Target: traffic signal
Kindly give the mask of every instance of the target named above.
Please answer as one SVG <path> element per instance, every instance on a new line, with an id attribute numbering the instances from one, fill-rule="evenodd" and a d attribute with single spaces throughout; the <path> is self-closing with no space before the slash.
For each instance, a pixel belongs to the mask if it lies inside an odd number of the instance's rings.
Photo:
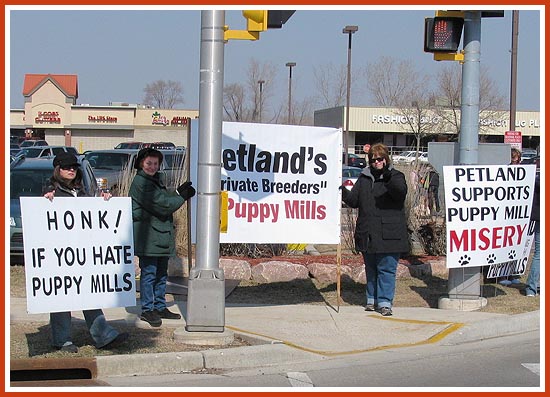
<path id="1" fill-rule="evenodd" d="M 233 39 L 250 40 L 255 40 L 259 39 L 259 33 L 269 29 L 273 29 L 282 28 L 283 24 L 294 14 L 295 10 L 243 10 L 242 13 L 243 17 L 247 20 L 247 28 L 245 31 L 241 30 L 229 30 L 227 26 L 224 35 L 225 40 Z"/>
<path id="2" fill-rule="evenodd" d="M 284 10 L 245 10 L 241 13 L 247 20 L 247 31 L 264 31 L 271 28 L 282 28 L 282 25 L 293 15 L 295 11 Z"/>
<path id="3" fill-rule="evenodd" d="M 460 42 L 464 20 L 463 18 L 450 16 L 437 16 L 433 18 L 425 18 L 425 26 L 424 49 L 425 52 L 436 52 L 457 53 Z"/>

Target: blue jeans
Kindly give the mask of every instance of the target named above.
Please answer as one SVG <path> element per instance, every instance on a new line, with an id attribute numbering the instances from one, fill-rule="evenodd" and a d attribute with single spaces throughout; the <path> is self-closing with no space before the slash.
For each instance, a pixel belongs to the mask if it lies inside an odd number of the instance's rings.
<path id="1" fill-rule="evenodd" d="M 86 323 L 91 336 L 95 343 L 96 347 L 100 348 L 106 345 L 115 339 L 119 335 L 118 331 L 108 324 L 101 309 L 93 309 L 91 310 L 83 310 Z M 52 345 L 60 349 L 67 341 L 72 343 L 71 336 L 71 312 L 56 312 L 50 314 L 50 321 L 52 336 Z"/>
<path id="2" fill-rule="evenodd" d="M 531 293 L 536 294 L 539 286 L 540 274 L 540 222 L 536 220 L 535 227 L 535 236 L 534 241 L 535 247 L 533 257 L 529 273 L 526 284 L 526 294 Z"/>
<path id="3" fill-rule="evenodd" d="M 140 299 L 142 311 L 150 311 L 154 310 L 163 311 L 166 307 L 165 293 L 166 289 L 168 262 L 169 257 L 150 257 L 144 256 L 139 258 L 139 265 L 141 270 L 140 281 Z"/>
<path id="4" fill-rule="evenodd" d="M 366 274 L 366 292 L 367 304 L 376 304 L 378 308 L 385 307 L 391 308 L 392 306 L 395 293 L 396 277 L 396 272 L 400 254 L 390 254 L 386 253 L 380 254 L 369 254 L 363 251 L 363 256 L 365 264 Z"/>

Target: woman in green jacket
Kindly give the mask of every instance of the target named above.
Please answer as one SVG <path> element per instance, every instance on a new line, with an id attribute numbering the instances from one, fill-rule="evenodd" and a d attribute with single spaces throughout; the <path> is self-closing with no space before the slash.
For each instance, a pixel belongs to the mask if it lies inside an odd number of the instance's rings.
<path id="1" fill-rule="evenodd" d="M 169 256 L 175 256 L 175 245 L 173 213 L 181 207 L 185 201 L 194 196 L 195 191 L 190 182 L 186 182 L 177 188 L 175 192 L 168 191 L 160 180 L 158 172 L 163 159 L 162 153 L 156 149 L 144 148 L 138 154 L 135 165 L 138 171 L 132 182 L 129 192 L 132 202 L 132 207 L 134 238 L 134 252 L 139 258 L 139 265 L 141 270 L 140 283 L 140 298 L 142 310 L 140 319 L 147 322 L 154 327 L 159 327 L 162 323 L 162 318 L 169 319 L 178 319 L 182 316 L 167 309 L 165 297 L 168 262 Z"/>

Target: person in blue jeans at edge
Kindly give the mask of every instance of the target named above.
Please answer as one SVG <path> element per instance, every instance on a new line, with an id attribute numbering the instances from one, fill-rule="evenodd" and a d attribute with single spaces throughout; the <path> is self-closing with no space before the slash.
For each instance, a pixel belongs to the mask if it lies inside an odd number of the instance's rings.
<path id="1" fill-rule="evenodd" d="M 525 294 L 528 297 L 532 297 L 536 296 L 539 289 L 540 277 L 540 171 L 537 170 L 533 200 L 533 203 L 530 220 L 535 222 L 534 243 L 535 246 L 532 260 L 528 276 L 526 283 Z"/>
<path id="2" fill-rule="evenodd" d="M 376 143 L 370 147 L 368 155 L 369 161 L 369 166 L 364 168 L 356 183 L 350 191 L 341 186 L 342 198 L 343 202 L 352 208 L 358 208 L 358 215 L 355 232 L 355 248 L 363 255 L 366 272 L 366 311 L 377 311 L 384 316 L 391 316 L 396 283 L 396 273 L 399 259 L 402 253 L 409 253 L 407 222 L 404 208 L 407 191 L 407 186 L 404 174 L 392 167 L 388 147 L 381 143 Z"/>
<path id="3" fill-rule="evenodd" d="M 87 197 L 88 193 L 84 189 L 82 182 L 82 171 L 75 155 L 67 152 L 62 152 L 53 159 L 54 172 L 45 191 L 44 197 L 51 201 L 56 197 Z M 107 323 L 102 309 L 83 310 L 86 325 L 95 344 L 98 349 L 109 349 L 116 348 L 128 338 L 129 334 L 125 332 L 120 333 Z M 50 313 L 50 323 L 52 335 L 52 344 L 58 350 L 73 353 L 78 353 L 78 347 L 71 341 L 71 326 L 72 318 L 71 311 Z M 101 191 L 101 196 L 106 200 L 110 199 L 111 193 Z"/>
<path id="4" fill-rule="evenodd" d="M 139 257 L 139 266 L 141 271 L 140 284 L 141 320 L 147 322 L 153 327 L 158 327 L 162 325 L 162 319 L 180 319 L 181 315 L 170 311 L 166 306 L 165 292 L 166 288 L 168 263 L 169 257 L 176 256 L 173 213 L 195 194 L 195 189 L 191 186 L 191 182 L 186 182 L 179 186 L 175 192 L 169 191 L 162 183 L 158 172 L 163 159 L 162 153 L 156 149 L 144 148 L 138 152 L 134 167 L 138 170 L 130 186 L 129 195 L 132 200 L 132 208 L 134 239 L 134 254 Z"/>

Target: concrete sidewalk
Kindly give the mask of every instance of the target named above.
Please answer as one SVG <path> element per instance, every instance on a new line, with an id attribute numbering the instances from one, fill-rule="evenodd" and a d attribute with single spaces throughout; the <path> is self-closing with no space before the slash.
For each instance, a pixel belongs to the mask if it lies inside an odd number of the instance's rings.
<path id="1" fill-rule="evenodd" d="M 297 362 L 319 361 L 343 355 L 357 354 L 375 350 L 399 348 L 421 344 L 432 343 L 454 344 L 519 333 L 540 330 L 540 311 L 515 315 L 422 308 L 393 307 L 394 316 L 384 317 L 375 312 L 365 312 L 361 306 L 343 306 L 338 309 L 324 305 L 303 305 L 263 306 L 227 305 L 225 311 L 225 334 L 233 333 L 254 344 L 246 347 L 208 349 L 204 351 L 104 356 L 97 356 L 98 377 L 163 374 L 215 368 L 224 369 L 263 366 Z M 10 321 L 48 321 L 48 314 L 26 314 L 26 299 L 11 298 Z M 108 321 L 123 321 L 138 326 L 140 308 L 136 307 L 104 309 Z M 218 333 L 187 333 L 184 320 L 164 320 L 165 326 L 176 327 L 176 334 L 183 339 L 189 334 L 198 339 L 207 339 Z M 171 310 L 186 314 L 186 301 L 176 301 Z M 82 318 L 82 311 L 74 311 L 73 317 Z"/>

